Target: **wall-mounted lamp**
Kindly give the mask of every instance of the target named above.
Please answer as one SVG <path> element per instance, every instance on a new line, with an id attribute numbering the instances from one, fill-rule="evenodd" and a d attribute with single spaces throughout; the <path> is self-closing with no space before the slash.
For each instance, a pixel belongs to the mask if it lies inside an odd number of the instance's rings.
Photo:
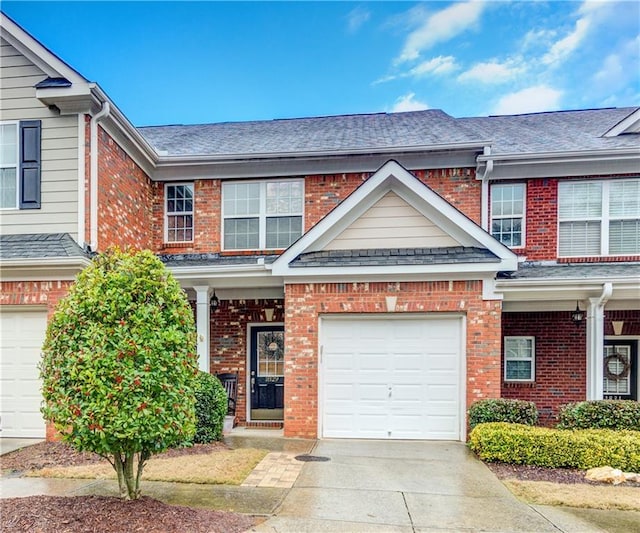
<path id="1" fill-rule="evenodd" d="M 620 320 L 622 321 L 612 321 L 612 326 L 614 333 L 615 336 L 619 336 L 623 334 L 622 333 L 624 325 L 624 321 Z"/>
<path id="2" fill-rule="evenodd" d="M 212 312 L 216 310 L 219 306 L 220 302 L 218 298 L 215 293 L 215 289 L 210 300 L 210 309 Z"/>
<path id="3" fill-rule="evenodd" d="M 573 323 L 577 326 L 578 326 L 583 322 L 584 318 L 584 311 L 580 310 L 579 305 L 577 300 L 576 304 L 576 308 L 571 314 L 571 319 Z"/>

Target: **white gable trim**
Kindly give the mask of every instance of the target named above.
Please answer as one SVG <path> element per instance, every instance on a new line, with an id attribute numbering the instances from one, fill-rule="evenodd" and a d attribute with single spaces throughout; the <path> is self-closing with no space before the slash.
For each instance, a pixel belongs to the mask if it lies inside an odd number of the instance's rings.
<path id="1" fill-rule="evenodd" d="M 73 84 L 86 84 L 89 82 L 75 70 L 63 61 L 30 35 L 3 13 L 0 13 L 0 25 L 2 28 L 2 36 L 5 40 L 50 77 L 62 77 L 67 79 Z"/>
<path id="2" fill-rule="evenodd" d="M 291 268 L 290 263 L 302 253 L 321 250 L 387 193 L 392 191 L 463 245 L 488 249 L 501 260 L 497 263 L 481 263 L 472 267 L 475 272 L 485 271 L 517 270 L 517 256 L 510 250 L 420 181 L 416 177 L 395 161 L 391 160 L 386 163 L 371 177 L 282 254 L 272 265 L 273 274 L 280 276 L 309 276 L 310 270 L 304 267 Z M 464 264 L 433 265 L 381 267 L 329 267 L 320 269 L 314 268 L 314 276 L 321 273 L 343 275 L 353 271 L 370 274 L 376 271 L 383 271 L 390 268 L 397 273 L 418 271 L 426 273 L 446 270 L 448 272 L 469 271 L 471 265 Z"/>
<path id="3" fill-rule="evenodd" d="M 624 119 L 604 134 L 604 137 L 613 137 L 617 136 L 621 134 L 630 133 L 640 133 L 640 108 L 637 109 Z"/>

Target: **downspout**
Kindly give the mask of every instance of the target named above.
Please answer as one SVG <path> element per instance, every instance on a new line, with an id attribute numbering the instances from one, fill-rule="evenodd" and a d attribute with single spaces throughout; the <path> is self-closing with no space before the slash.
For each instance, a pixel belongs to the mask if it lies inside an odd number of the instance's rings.
<path id="1" fill-rule="evenodd" d="M 603 398 L 603 381 L 604 377 L 603 366 L 604 338 L 604 307 L 611 296 L 613 290 L 612 283 L 608 282 L 603 284 L 603 289 L 601 295 L 596 298 L 589 298 L 587 314 L 587 332 L 586 330 L 587 342 L 587 400 L 599 400 Z"/>
<path id="2" fill-rule="evenodd" d="M 488 232 L 490 231 L 489 224 L 489 181 L 494 165 L 493 159 L 488 159 L 483 173 L 481 177 L 481 227 Z M 488 145 L 484 147 L 484 156 L 491 156 L 491 146 Z"/>
<path id="3" fill-rule="evenodd" d="M 110 102 L 104 101 L 100 111 L 91 118 L 90 123 L 90 244 L 92 252 L 98 251 L 98 155 L 98 122 L 109 115 L 110 111 Z"/>

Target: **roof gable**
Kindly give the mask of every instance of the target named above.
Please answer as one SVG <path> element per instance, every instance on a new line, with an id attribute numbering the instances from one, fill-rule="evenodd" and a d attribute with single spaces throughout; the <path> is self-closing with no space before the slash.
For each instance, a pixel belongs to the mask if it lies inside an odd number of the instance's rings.
<path id="1" fill-rule="evenodd" d="M 282 254 L 272 265 L 274 275 L 289 276 L 320 275 L 338 274 L 333 266 L 343 266 L 347 271 L 351 268 L 357 268 L 357 272 L 363 274 L 381 272 L 389 263 L 373 262 L 368 266 L 350 261 L 346 263 L 330 263 L 331 267 L 318 266 L 317 260 L 311 263 L 299 260 L 301 255 L 313 254 L 314 259 L 344 257 L 349 245 L 359 247 L 350 250 L 350 258 L 356 250 L 360 257 L 423 256 L 424 260 L 395 262 L 393 266 L 395 273 L 476 272 L 493 272 L 517 269 L 517 259 L 515 254 L 433 191 L 395 161 L 388 161 L 371 177 Z M 431 233 L 435 238 L 430 245 L 425 241 L 403 241 L 414 246 L 402 246 L 403 238 L 394 239 L 392 233 L 381 239 L 363 239 L 372 235 L 365 219 L 388 203 L 389 199 L 405 213 L 416 214 L 424 218 L 417 226 L 423 230 L 412 237 L 422 239 Z M 467 252 L 472 249 L 486 251 L 494 260 L 475 261 L 469 258 L 479 256 Z M 445 261 L 433 261 L 426 258 L 431 255 L 445 253 L 450 259 Z M 396 235 L 403 235 L 403 229 L 395 227 Z M 391 253 L 381 253 L 380 249 L 395 250 Z M 391 209 L 389 215 L 393 218 L 397 212 Z M 375 225 L 380 226 L 381 219 Z"/>
<path id="2" fill-rule="evenodd" d="M 616 137 L 622 134 L 640 134 L 640 108 L 639 108 L 622 120 L 612 128 L 605 133 L 603 137 Z"/>

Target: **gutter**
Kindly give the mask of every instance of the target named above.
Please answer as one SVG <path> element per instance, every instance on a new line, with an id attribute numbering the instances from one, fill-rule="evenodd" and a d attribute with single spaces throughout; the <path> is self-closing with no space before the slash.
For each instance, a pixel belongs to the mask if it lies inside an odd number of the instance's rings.
<path id="1" fill-rule="evenodd" d="M 90 123 L 90 218 L 90 246 L 92 251 L 98 251 L 98 153 L 98 122 L 109 115 L 110 109 L 110 104 L 108 100 L 103 101 L 101 110 L 91 118 Z"/>
<path id="2" fill-rule="evenodd" d="M 610 158 L 617 158 L 621 156 L 638 156 L 638 152 L 637 148 L 621 148 L 619 149 L 608 149 L 581 151 L 577 151 L 530 153 L 504 154 L 485 154 L 478 157 L 478 162 L 499 161 L 515 161 L 524 160 L 528 162 L 535 160 L 539 162 L 554 162 L 573 161 L 577 159 L 587 161 L 594 159 L 602 159 L 603 156 L 610 156 Z"/>
<path id="3" fill-rule="evenodd" d="M 481 226 L 485 231 L 489 232 L 489 180 L 490 180 L 494 165 L 494 160 L 490 158 L 491 156 L 491 144 L 484 146 L 484 154 L 478 158 L 478 164 L 476 168 L 476 179 L 480 172 L 480 164 L 481 158 L 487 158 L 485 167 L 481 177 Z"/>
<path id="4" fill-rule="evenodd" d="M 239 153 L 235 154 L 207 155 L 200 154 L 171 156 L 158 156 L 156 167 L 164 167 L 179 166 L 186 163 L 196 166 L 219 162 L 236 162 L 260 160 L 270 160 L 310 158 L 310 159 L 341 156 L 411 153 L 463 150 L 475 150 L 486 147 L 487 141 L 469 143 L 454 143 L 438 145 L 427 145 L 356 149 L 344 150 L 331 150 L 284 152 L 274 152 L 247 154 Z"/>

